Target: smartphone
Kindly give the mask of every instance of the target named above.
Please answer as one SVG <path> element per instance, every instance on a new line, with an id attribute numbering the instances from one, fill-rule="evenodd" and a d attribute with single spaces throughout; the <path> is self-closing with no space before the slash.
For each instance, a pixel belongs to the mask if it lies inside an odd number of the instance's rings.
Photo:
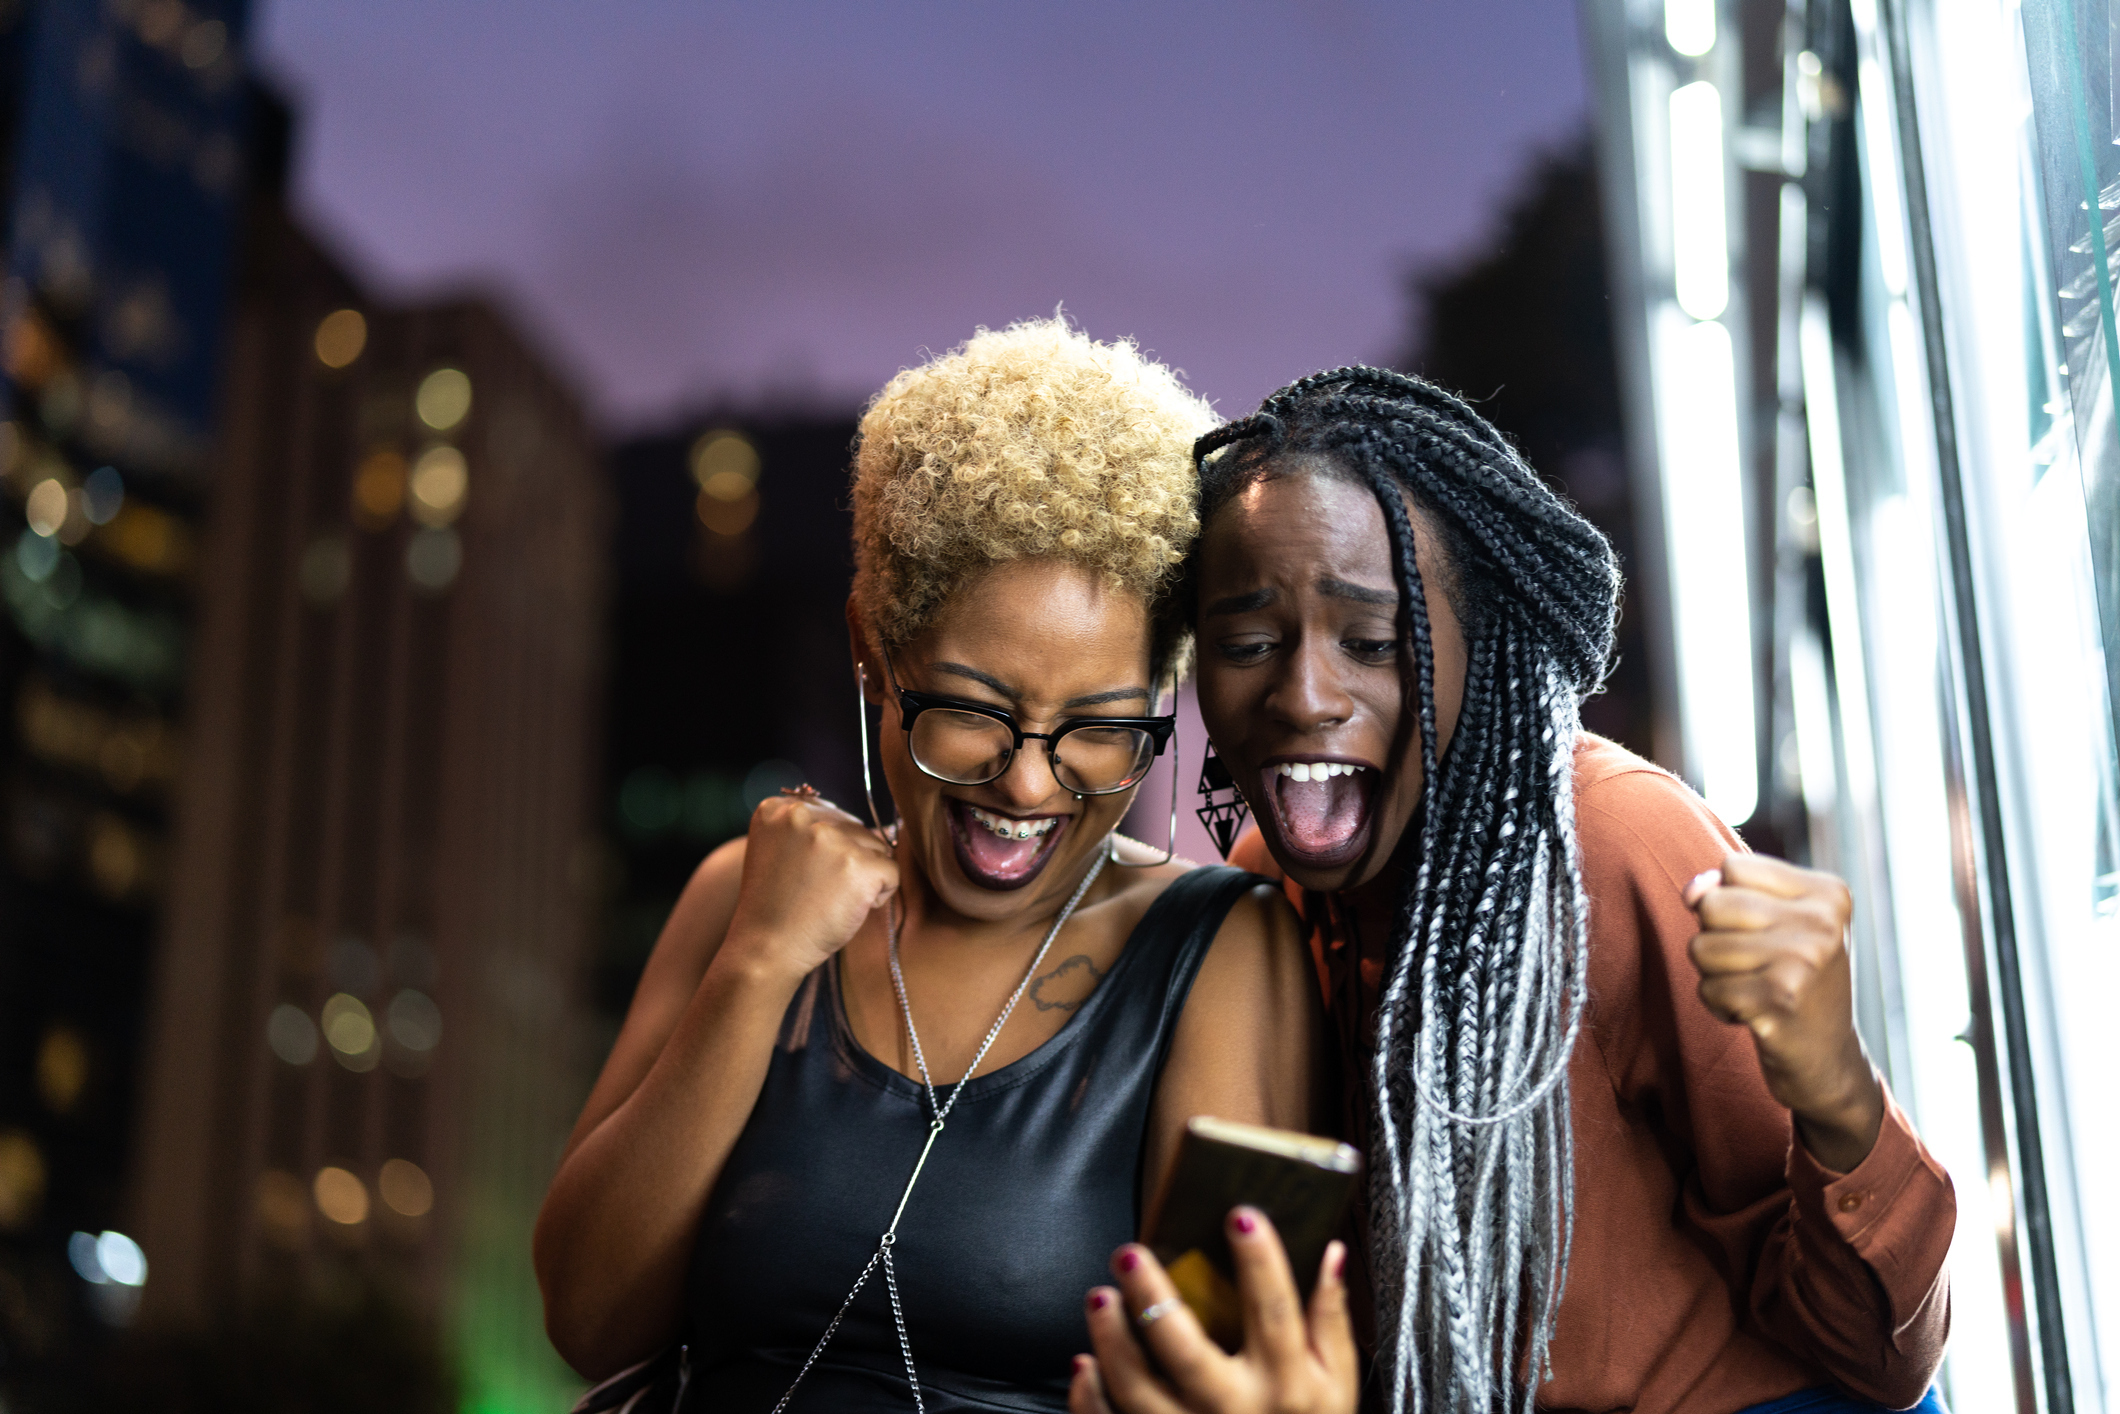
<path id="1" fill-rule="evenodd" d="M 1199 1116 L 1189 1120 L 1175 1160 L 1149 1209 L 1140 1240 L 1162 1261 L 1181 1297 L 1222 1348 L 1234 1352 L 1242 1343 L 1241 1306 L 1224 1225 L 1231 1208 L 1249 1204 L 1268 1215 L 1287 1250 L 1297 1287 L 1307 1301 L 1326 1247 L 1339 1230 L 1362 1163 L 1360 1152 L 1345 1143 L 1289 1131 Z"/>

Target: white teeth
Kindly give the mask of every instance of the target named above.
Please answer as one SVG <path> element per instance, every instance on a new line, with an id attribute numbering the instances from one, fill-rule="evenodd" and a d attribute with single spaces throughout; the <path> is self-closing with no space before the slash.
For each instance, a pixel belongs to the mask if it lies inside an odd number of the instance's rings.
<path id="1" fill-rule="evenodd" d="M 1010 819 L 991 814 L 972 806 L 969 812 L 980 825 L 1001 838 L 1019 840 L 1041 837 L 1051 831 L 1058 822 L 1058 817 L 1045 817 L 1031 821 Z"/>
<path id="2" fill-rule="evenodd" d="M 1285 762 L 1277 765 L 1276 773 L 1297 781 L 1327 780 L 1340 775 L 1352 775 L 1364 768 L 1349 763 L 1327 762 Z"/>

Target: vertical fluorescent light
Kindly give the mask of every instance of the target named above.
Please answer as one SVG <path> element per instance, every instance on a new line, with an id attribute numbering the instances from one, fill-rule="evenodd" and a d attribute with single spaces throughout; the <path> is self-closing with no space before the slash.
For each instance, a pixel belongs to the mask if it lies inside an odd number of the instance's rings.
<path id="1" fill-rule="evenodd" d="M 1691 57 L 1704 56 L 1715 44 L 1717 35 L 1716 0 L 1665 0 L 1665 26 L 1667 41 L 1677 53 Z"/>
<path id="2" fill-rule="evenodd" d="M 1843 760 L 1849 778 L 1845 784 L 1857 812 L 1872 811 L 1876 802 L 1876 772 L 1863 627 L 1859 610 L 1851 512 L 1848 501 L 1835 365 L 1827 312 L 1821 296 L 1806 296 L 1800 316 L 1799 342 L 1812 477 L 1836 685 L 1842 726 Z"/>
<path id="3" fill-rule="evenodd" d="M 1733 826 L 1749 818 L 1757 807 L 1758 789 L 1750 592 L 1737 415 L 1734 351 L 1728 330 L 1717 321 L 1693 322 L 1666 305 L 1657 320 L 1655 354 L 1667 534 L 1682 716 L 1688 756 L 1711 810 Z"/>
<path id="4" fill-rule="evenodd" d="M 1685 85 L 1670 94 L 1670 124 L 1673 272 L 1676 297 L 1681 308 L 1697 319 L 1714 319 L 1724 311 L 1729 299 L 1729 253 L 1726 223 L 1723 128 L 1719 91 L 1706 80 Z"/>

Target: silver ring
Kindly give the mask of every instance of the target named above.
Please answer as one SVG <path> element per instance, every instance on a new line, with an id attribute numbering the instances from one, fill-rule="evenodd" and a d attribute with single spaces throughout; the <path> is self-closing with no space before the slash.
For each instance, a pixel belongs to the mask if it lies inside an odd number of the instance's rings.
<path id="1" fill-rule="evenodd" d="M 1140 1311 L 1135 1317 L 1136 1324 L 1144 1332 L 1157 1321 L 1183 1305 L 1182 1299 L 1173 1297 L 1154 1303 Z"/>

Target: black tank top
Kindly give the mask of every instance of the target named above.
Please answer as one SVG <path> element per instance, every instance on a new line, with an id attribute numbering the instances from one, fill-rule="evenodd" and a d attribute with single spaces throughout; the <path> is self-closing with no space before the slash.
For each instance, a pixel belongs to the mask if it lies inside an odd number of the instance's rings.
<path id="1" fill-rule="evenodd" d="M 934 1148 L 900 1224 L 895 1259 L 908 1335 L 928 1411 L 1064 1411 L 1073 1355 L 1088 1349 L 1082 1307 L 1088 1289 L 1106 1280 L 1110 1252 L 1137 1234 L 1139 1177 L 1152 1095 L 1193 978 L 1228 910 L 1256 877 L 1217 866 L 1182 875 L 1152 903 L 1101 982 L 1056 1035 L 1018 1061 L 969 1081 Z M 924 1089 L 862 1050 L 846 1023 L 835 960 L 811 974 L 788 1009 L 762 1092 L 705 1208 L 688 1278 L 689 1412 L 766 1414 L 781 1397 L 879 1242 L 926 1136 L 929 1117 Z M 788 1411 L 911 1410 L 912 1402 L 879 1266 Z"/>

